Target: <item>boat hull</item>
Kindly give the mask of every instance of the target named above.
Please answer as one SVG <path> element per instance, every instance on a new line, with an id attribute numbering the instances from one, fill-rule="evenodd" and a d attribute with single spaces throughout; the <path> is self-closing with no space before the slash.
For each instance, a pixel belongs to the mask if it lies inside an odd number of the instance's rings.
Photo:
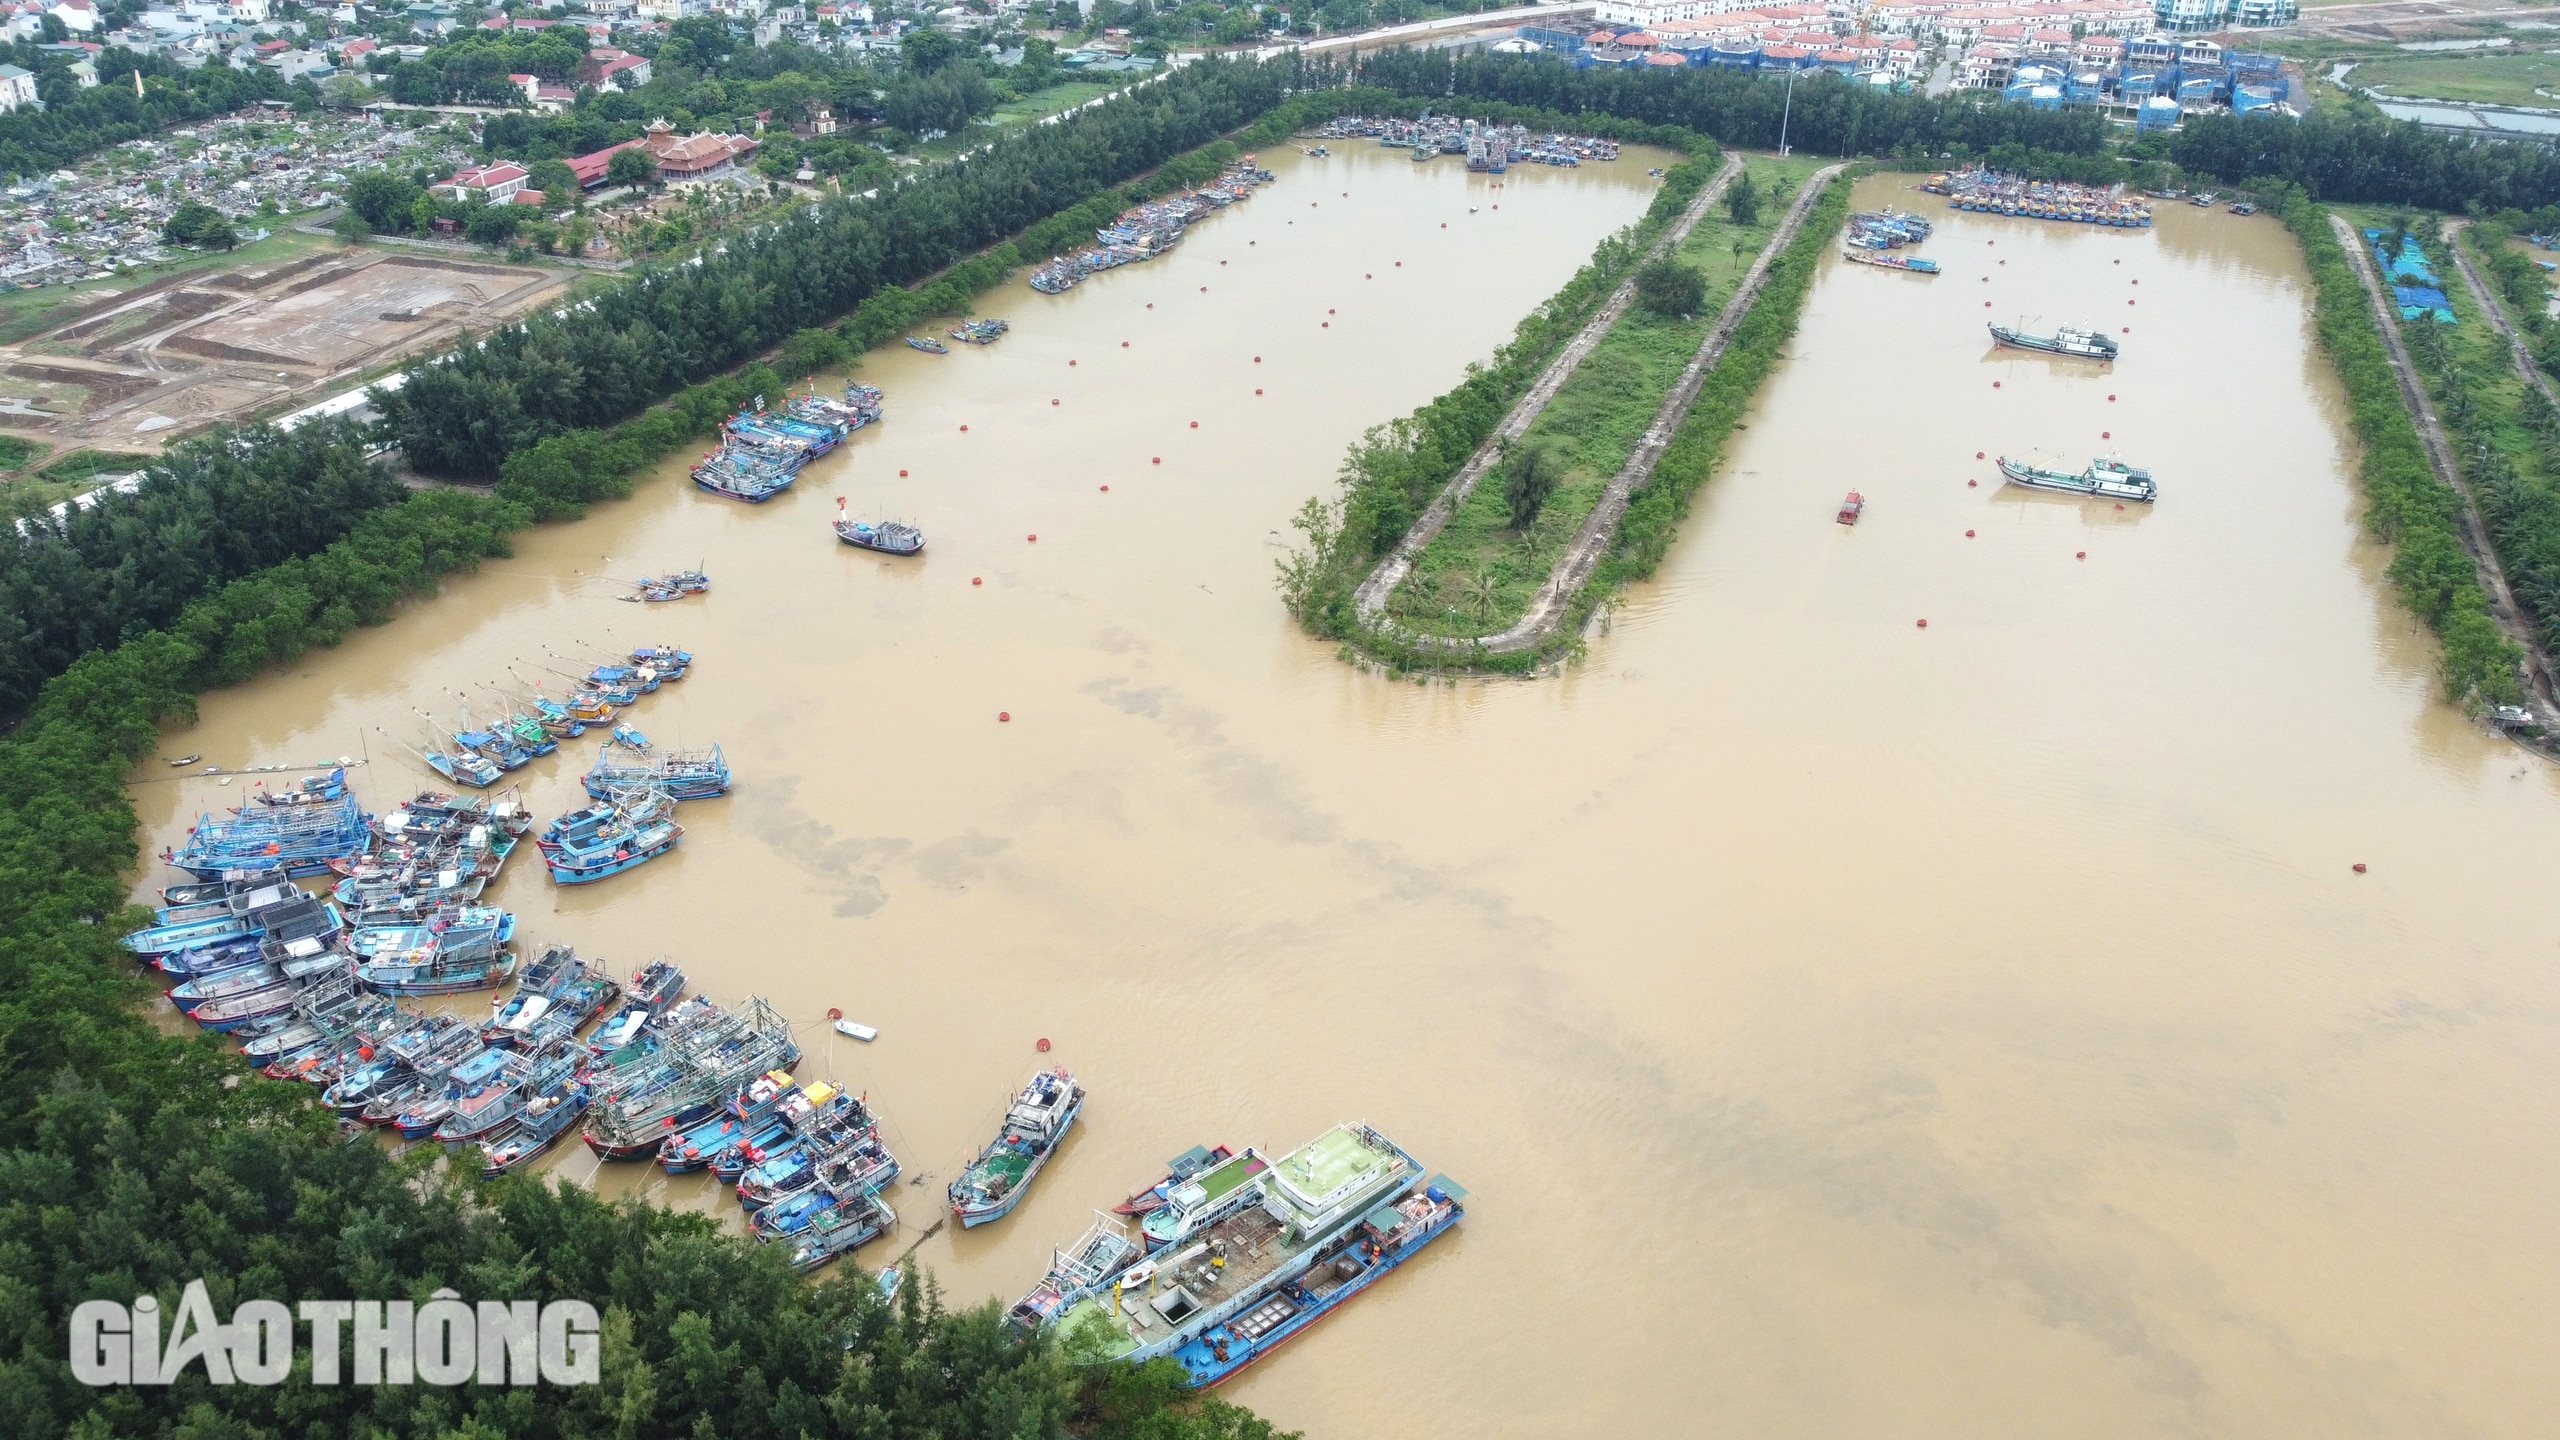
<path id="1" fill-rule="evenodd" d="M 2066 346 L 2056 338 L 2030 335 L 1994 324 L 1987 327 L 1997 346 L 2102 363 L 2111 363 L 2117 358 L 2115 354 L 2098 350 Z"/>
<path id="2" fill-rule="evenodd" d="M 1192 1341 L 1173 1352 L 1173 1359 L 1184 1365 L 1192 1387 L 1205 1390 L 1226 1383 L 1256 1361 L 1267 1356 L 1347 1304 L 1454 1226 L 1465 1215 L 1463 1205 L 1453 1205 L 1446 1216 L 1440 1217 L 1393 1249 L 1369 1261 L 1362 1273 L 1323 1297 L 1302 1304 L 1295 1314 L 1254 1340 L 1230 1340 L 1226 1359 L 1220 1360 L 1206 1335 Z"/>
<path id="3" fill-rule="evenodd" d="M 1064 1144 L 1080 1114 L 1085 1093 L 1079 1088 L 1057 1129 L 1056 1135 L 1042 1151 L 1034 1155 L 1021 1178 L 998 1200 L 981 1202 L 952 1202 L 952 1213 L 965 1229 L 1002 1219 L 1012 1211 L 1050 1160 Z"/>
<path id="4" fill-rule="evenodd" d="M 2020 487 L 2089 498 L 2148 504 L 2156 502 L 2156 490 L 2084 475 L 2075 476 L 2041 470 L 2002 457 L 1997 463 L 2006 482 Z"/>

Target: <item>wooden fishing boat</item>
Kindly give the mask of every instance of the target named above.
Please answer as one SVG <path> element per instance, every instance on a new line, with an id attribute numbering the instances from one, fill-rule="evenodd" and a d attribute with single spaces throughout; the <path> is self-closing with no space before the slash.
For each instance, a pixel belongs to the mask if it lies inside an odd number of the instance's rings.
<path id="1" fill-rule="evenodd" d="M 1014 1098 L 999 1133 L 949 1186 L 947 1193 L 954 1217 L 966 1228 L 991 1222 L 1009 1214 L 1073 1125 L 1086 1094 L 1070 1072 L 1062 1067 L 1036 1073 Z"/>
<path id="2" fill-rule="evenodd" d="M 833 527 L 841 542 L 848 545 L 894 555 L 911 556 L 920 553 L 926 543 L 920 530 L 900 522 L 886 521 L 877 526 L 849 518 L 844 497 L 839 497 L 839 517 Z"/>
<path id="3" fill-rule="evenodd" d="M 815 1215 L 799 1235 L 788 1262 L 795 1270 L 806 1273 L 820 1268 L 895 1226 L 896 1214 L 879 1195 L 865 1192 L 844 1198 Z"/>
<path id="4" fill-rule="evenodd" d="M 905 343 L 911 348 L 932 354 L 948 354 L 948 347 L 939 341 L 910 335 L 905 338 Z"/>
<path id="5" fill-rule="evenodd" d="M 1853 490 L 1848 492 L 1836 515 L 1836 522 L 1842 525 L 1855 525 L 1862 513 L 1864 501 L 1860 492 Z"/>

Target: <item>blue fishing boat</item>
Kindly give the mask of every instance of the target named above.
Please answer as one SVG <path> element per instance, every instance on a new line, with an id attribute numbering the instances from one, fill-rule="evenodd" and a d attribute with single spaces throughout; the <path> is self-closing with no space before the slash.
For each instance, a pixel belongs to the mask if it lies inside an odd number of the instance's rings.
<path id="1" fill-rule="evenodd" d="M 920 530 L 901 522 L 887 521 L 877 526 L 849 518 L 844 497 L 839 497 L 839 517 L 832 527 L 842 543 L 860 548 L 901 556 L 916 555 L 924 548 L 925 538 Z"/>
<path id="2" fill-rule="evenodd" d="M 777 1232 L 776 1236 L 797 1233 L 789 1261 L 795 1271 L 812 1272 L 890 1230 L 896 1223 L 895 1213 L 878 1194 L 865 1191 L 841 1198 L 833 1205 L 817 1209 L 805 1225 L 792 1232 Z M 895 1282 L 884 1276 L 884 1295 L 895 1295 Z"/>
<path id="3" fill-rule="evenodd" d="M 905 338 L 905 343 L 912 349 L 935 354 L 948 354 L 948 347 L 939 341 L 910 335 Z"/>
<path id="4" fill-rule="evenodd" d="M 250 869 L 280 868 L 289 876 L 307 876 L 327 872 L 332 861 L 365 853 L 373 843 L 368 820 L 350 794 L 333 801 L 286 807 L 245 806 L 227 819 L 205 814 L 190 830 L 185 845 L 164 852 L 164 862 L 206 881 Z"/>
<path id="5" fill-rule="evenodd" d="M 484 1179 L 495 1179 L 519 1169 L 541 1155 L 575 1127 L 587 1108 L 588 1098 L 583 1086 L 565 1085 L 558 1094 L 536 1096 L 528 1100 L 511 1130 L 481 1142 L 482 1161 L 481 1172 Z"/>
<path id="6" fill-rule="evenodd" d="M 204 1030 L 216 1032 L 230 1032 L 264 1019 L 289 1013 L 300 990 L 288 981 L 204 1001 L 198 1004 L 190 1017 Z"/>
<path id="7" fill-rule="evenodd" d="M 671 646 L 653 645 L 636 647 L 631 651 L 630 660 L 633 665 L 653 669 L 665 681 L 675 681 L 683 679 L 693 660 L 691 653 Z"/>
<path id="8" fill-rule="evenodd" d="M 1028 1333 L 1036 1333 L 1077 1301 L 1098 1293 L 1145 1256 L 1144 1246 L 1130 1234 L 1125 1222 L 1112 1214 L 1096 1212 L 1094 1224 L 1077 1240 L 1053 1251 L 1052 1266 L 1039 1284 L 1006 1313 L 1008 1321 Z"/>
<path id="9" fill-rule="evenodd" d="M 759 1076 L 724 1103 L 718 1112 L 690 1126 L 673 1131 L 662 1142 L 657 1158 L 668 1174 L 690 1173 L 707 1167 L 716 1153 L 743 1138 L 779 1127 L 773 1115 L 783 1098 L 795 1090 L 797 1081 L 785 1070 L 775 1070 Z"/>
<path id="10" fill-rule="evenodd" d="M 230 873 L 205 882 L 183 883 L 164 887 L 160 893 L 164 906 L 175 908 L 227 901 L 232 897 L 271 887 L 289 878 L 282 867 L 259 867 Z M 159 917 L 165 924 L 177 918 L 163 909 Z"/>
<path id="11" fill-rule="evenodd" d="M 684 832 L 672 819 L 673 800 L 662 792 L 625 792 L 603 807 L 611 811 L 600 823 L 565 834 L 560 840 L 543 842 L 541 848 L 551 879 L 561 885 L 591 883 L 639 866 L 674 849 Z"/>
<path id="12" fill-rule="evenodd" d="M 511 950 L 482 950 L 466 955 L 448 955 L 433 941 L 412 948 L 382 951 L 354 966 L 360 984 L 379 993 L 413 995 L 453 994 L 495 987 L 513 975 L 519 961 Z"/>
<path id="13" fill-rule="evenodd" d="M 1009 330 L 1009 324 L 1005 320 L 990 318 L 979 318 L 966 321 L 948 331 L 951 338 L 973 345 L 991 345 Z"/>
<path id="14" fill-rule="evenodd" d="M 1036 1073 L 1012 1101 L 1000 1132 L 946 1189 L 954 1217 L 967 1229 L 1008 1215 L 1071 1128 L 1086 1095 L 1069 1071 L 1061 1067 Z"/>
<path id="15" fill-rule="evenodd" d="M 220 901 L 161 911 L 165 918 L 163 923 L 132 932 L 119 942 L 130 952 L 147 958 L 239 940 L 253 940 L 263 932 L 270 916 L 313 898 L 289 882 L 279 882 Z"/>
<path id="16" fill-rule="evenodd" d="M 182 1012 L 192 1015 L 204 1002 L 287 984 L 281 971 L 267 964 L 250 964 L 202 976 L 175 986 L 166 993 Z"/>
<path id="17" fill-rule="evenodd" d="M 322 776 L 308 777 L 290 786 L 275 790 L 266 790 L 261 780 L 251 798 L 254 803 L 272 807 L 286 807 L 317 804 L 339 800 L 345 796 L 347 789 L 346 775 L 342 766 Z"/>
<path id="18" fill-rule="evenodd" d="M 477 788 L 486 788 L 497 783 L 502 777 L 502 767 L 480 753 L 468 747 L 449 751 L 439 744 L 431 743 L 420 755 L 421 759 L 441 776 L 454 783 Z"/>
<path id="19" fill-rule="evenodd" d="M 840 1094 L 822 1105 L 803 1104 L 797 1111 L 788 1100 L 783 1114 L 791 1132 L 778 1143 L 736 1157 L 735 1167 L 715 1162 L 715 1171 L 727 1170 L 743 1206 L 752 1211 L 816 1187 L 842 1195 L 886 1187 L 899 1172 L 898 1162 L 880 1138 L 876 1118 L 861 1098 Z"/>
<path id="20" fill-rule="evenodd" d="M 642 760 L 616 755 L 611 748 L 600 748 L 596 763 L 585 775 L 582 782 L 590 795 L 603 799 L 618 790 L 653 787 L 678 801 L 714 798 L 728 793 L 732 777 L 719 744 L 706 749 L 667 751 Z"/>

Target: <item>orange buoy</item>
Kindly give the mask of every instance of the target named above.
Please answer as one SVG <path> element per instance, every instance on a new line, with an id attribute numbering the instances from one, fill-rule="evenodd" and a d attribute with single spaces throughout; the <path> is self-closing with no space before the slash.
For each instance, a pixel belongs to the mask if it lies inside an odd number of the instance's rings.
<path id="1" fill-rule="evenodd" d="M 2362 874 L 2367 873 L 2367 865 L 2363 862 L 2356 862 L 2351 866 L 2354 873 Z"/>
<path id="2" fill-rule="evenodd" d="M 1037 1040 L 1036 1045 L 1037 1050 L 1044 1053 L 1048 1052 L 1051 1047 L 1051 1042 L 1045 1036 Z"/>
<path id="3" fill-rule="evenodd" d="M 971 582 L 973 586 L 979 586 L 983 584 L 983 577 L 973 576 Z"/>
<path id="4" fill-rule="evenodd" d="M 1000 711 L 997 718 L 1000 723 L 1009 723 L 1010 717 L 1009 712 L 1005 711 Z"/>

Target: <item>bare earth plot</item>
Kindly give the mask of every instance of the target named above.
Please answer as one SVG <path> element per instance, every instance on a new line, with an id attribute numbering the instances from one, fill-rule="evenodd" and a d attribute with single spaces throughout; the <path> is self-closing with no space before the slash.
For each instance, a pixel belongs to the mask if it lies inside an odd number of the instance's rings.
<path id="1" fill-rule="evenodd" d="M 564 285 L 561 272 L 356 249 L 177 275 L 67 311 L 50 327 L 13 345 L 0 346 L 0 427 L 56 446 L 149 450 L 205 427 L 315 397 L 364 371 L 448 342 L 462 327 L 485 328 L 518 316 Z"/>

